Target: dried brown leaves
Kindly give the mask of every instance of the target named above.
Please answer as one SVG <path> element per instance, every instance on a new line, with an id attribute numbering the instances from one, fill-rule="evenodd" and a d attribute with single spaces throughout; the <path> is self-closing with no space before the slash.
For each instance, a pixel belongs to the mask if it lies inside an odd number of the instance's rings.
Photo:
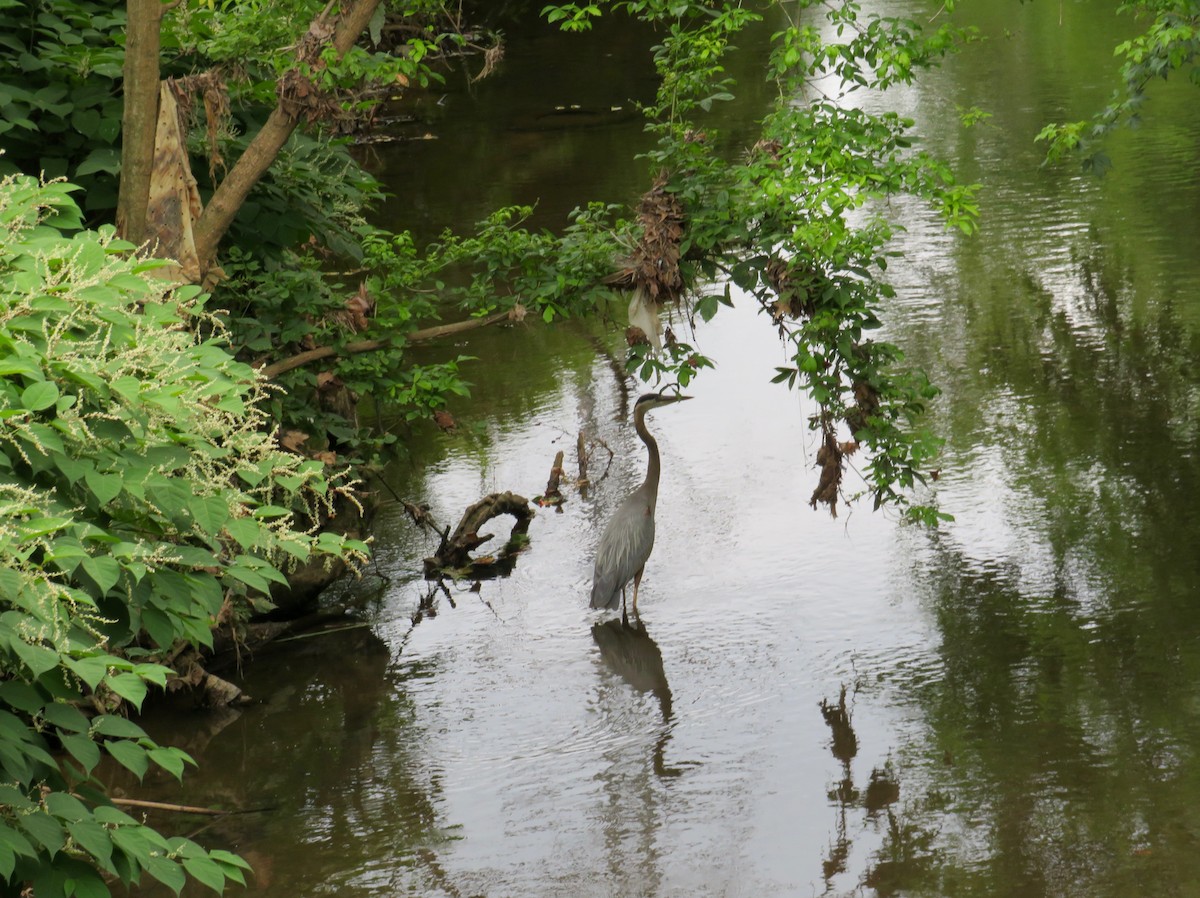
<path id="1" fill-rule="evenodd" d="M 686 219 L 682 204 L 676 195 L 666 190 L 667 172 L 661 172 L 648 192 L 643 195 L 638 212 L 638 218 L 642 228 L 642 236 L 632 253 L 628 264 L 608 281 L 623 288 L 641 292 L 654 303 L 660 304 L 677 301 L 683 291 L 683 283 L 679 268 L 680 250 Z"/>

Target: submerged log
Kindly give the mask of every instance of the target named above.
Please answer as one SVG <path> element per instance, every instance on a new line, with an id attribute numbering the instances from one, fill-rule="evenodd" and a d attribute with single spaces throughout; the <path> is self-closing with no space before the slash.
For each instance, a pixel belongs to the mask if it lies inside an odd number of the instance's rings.
<path id="1" fill-rule="evenodd" d="M 470 552 L 492 539 L 494 535 L 478 532 L 491 519 L 507 513 L 517 520 L 512 532 L 513 536 L 522 535 L 527 531 L 534 512 L 527 499 L 511 492 L 490 494 L 467 508 L 453 534 L 444 540 L 434 556 L 425 559 L 426 577 L 442 570 L 460 568 L 473 564 Z"/>

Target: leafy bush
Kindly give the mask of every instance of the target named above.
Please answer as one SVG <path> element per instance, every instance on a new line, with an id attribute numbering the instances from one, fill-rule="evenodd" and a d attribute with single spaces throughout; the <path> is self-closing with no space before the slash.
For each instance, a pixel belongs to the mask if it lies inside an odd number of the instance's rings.
<path id="1" fill-rule="evenodd" d="M 227 879 L 241 882 L 244 863 L 227 852 L 205 850 L 187 839 L 166 839 L 113 807 L 91 775 L 105 754 L 140 777 L 153 764 L 179 777 L 190 759 L 180 750 L 158 746 L 120 712 L 129 704 L 139 709 L 150 686 L 164 686 L 171 671 L 153 660 L 179 641 L 209 645 L 214 624 L 233 620 L 255 594 L 265 595 L 286 564 L 320 554 L 362 556 L 365 544 L 306 529 L 328 514 L 349 485 L 319 463 L 280 451 L 264 428 L 264 385 L 224 349 L 194 287 L 174 289 L 152 276 L 159 263 L 135 259 L 109 229 L 63 235 L 81 220 L 67 185 L 11 176 L 0 182 L 0 876 L 11 885 L 33 881 L 37 896 L 109 894 L 102 873 L 132 884 L 145 872 L 178 891 L 188 875 L 219 891 Z"/>
<path id="2" fill-rule="evenodd" d="M 21 168 L 30 173 L 43 172 L 48 178 L 68 175 L 87 188 L 85 204 L 89 214 L 104 214 L 115 208 L 117 196 L 122 108 L 119 85 L 123 71 L 125 6 L 86 0 L 61 0 L 52 4 L 0 3 L 0 135 L 6 148 L 6 158 L 0 158 L 0 174 Z"/>

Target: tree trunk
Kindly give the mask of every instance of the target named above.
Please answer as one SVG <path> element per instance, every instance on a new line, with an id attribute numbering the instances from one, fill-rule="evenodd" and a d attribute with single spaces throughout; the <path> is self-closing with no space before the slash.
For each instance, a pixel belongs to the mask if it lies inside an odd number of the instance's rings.
<path id="1" fill-rule="evenodd" d="M 121 172 L 117 216 L 117 227 L 121 237 L 138 245 L 145 239 L 146 217 L 154 155 L 160 89 L 159 84 L 160 32 L 163 7 L 161 0 L 127 0 L 127 30 L 124 69 Z"/>
<path id="2" fill-rule="evenodd" d="M 282 102 L 271 114 L 268 120 L 227 175 L 205 208 L 194 229 L 197 252 L 203 271 L 212 266 L 219 244 L 253 187 L 270 166 L 299 123 L 299 119 L 284 109 Z M 331 43 L 339 55 L 344 54 L 365 30 L 381 0 L 352 0 L 344 5 L 333 27 Z M 328 12 L 335 3 L 331 2 L 310 27 L 309 34 L 318 33 L 328 27 Z"/>

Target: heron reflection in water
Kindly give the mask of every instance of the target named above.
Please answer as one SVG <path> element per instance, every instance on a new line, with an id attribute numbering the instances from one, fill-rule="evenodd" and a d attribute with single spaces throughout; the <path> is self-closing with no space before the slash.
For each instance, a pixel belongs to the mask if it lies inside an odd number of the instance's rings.
<path id="1" fill-rule="evenodd" d="M 634 429 L 647 447 L 649 459 L 645 480 L 620 506 L 609 522 L 601 538 L 595 561 L 590 607 L 597 609 L 616 609 L 620 597 L 623 622 L 628 622 L 625 591 L 627 584 L 633 579 L 633 616 L 638 619 L 637 604 L 638 590 L 645 566 L 653 547 L 655 532 L 655 515 L 661 468 L 657 442 L 646 428 L 645 415 L 649 410 L 692 398 L 683 394 L 664 392 L 641 395 L 634 406 Z"/>
<path id="2" fill-rule="evenodd" d="M 672 697 L 665 673 L 660 649 L 642 625 L 630 626 L 622 621 L 612 619 L 593 624 L 592 634 L 603 661 L 608 668 L 637 692 L 651 694 L 657 699 L 664 726 L 653 752 L 653 766 L 655 774 L 664 777 L 680 776 L 683 771 L 677 767 L 667 767 L 665 763 L 665 750 L 670 738 L 673 724 Z"/>

